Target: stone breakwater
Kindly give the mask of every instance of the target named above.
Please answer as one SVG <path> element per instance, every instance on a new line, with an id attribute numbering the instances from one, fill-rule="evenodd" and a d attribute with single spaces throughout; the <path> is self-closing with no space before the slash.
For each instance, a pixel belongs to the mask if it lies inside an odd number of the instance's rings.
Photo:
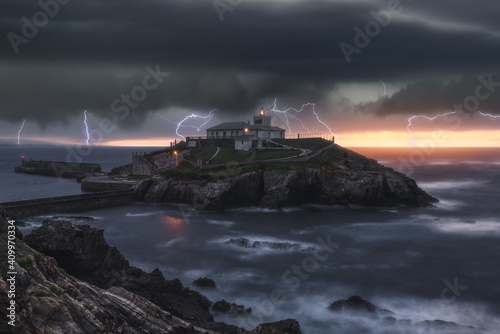
<path id="1" fill-rule="evenodd" d="M 90 163 L 73 163 L 54 161 L 38 161 L 30 160 L 25 162 L 23 157 L 22 165 L 15 166 L 15 172 L 40 175 L 46 176 L 66 178 L 76 178 L 81 175 L 99 173 L 103 172 L 101 166 L 102 165 Z"/>
<path id="2" fill-rule="evenodd" d="M 107 191 L 96 193 L 75 195 L 36 199 L 12 202 L 8 202 L 0 203 L 9 217 L 16 219 L 52 213 L 57 213 L 80 212 L 93 209 L 125 204 L 129 203 L 133 200 L 134 194 L 134 190 L 116 190 L 114 191 Z"/>

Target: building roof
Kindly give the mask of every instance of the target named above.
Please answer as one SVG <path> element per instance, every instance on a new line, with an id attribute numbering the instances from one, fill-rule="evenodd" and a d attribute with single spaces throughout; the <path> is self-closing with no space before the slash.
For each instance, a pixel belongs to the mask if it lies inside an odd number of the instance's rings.
<path id="1" fill-rule="evenodd" d="M 249 128 L 251 125 L 244 122 L 225 122 L 217 125 L 213 127 L 207 129 L 207 131 L 230 130 L 241 130 L 245 128 Z"/>
<path id="2" fill-rule="evenodd" d="M 220 124 L 213 127 L 207 129 L 206 131 L 210 131 L 239 130 L 243 130 L 246 128 L 250 130 L 275 131 L 285 131 L 284 129 L 274 126 L 253 125 L 245 122 L 225 122 Z"/>

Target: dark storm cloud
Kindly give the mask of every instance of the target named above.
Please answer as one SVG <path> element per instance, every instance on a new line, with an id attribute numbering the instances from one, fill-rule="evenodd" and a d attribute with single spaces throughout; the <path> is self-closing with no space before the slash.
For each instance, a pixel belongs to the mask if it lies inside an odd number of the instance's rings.
<path id="1" fill-rule="evenodd" d="M 132 115 L 122 125 L 134 126 L 144 118 L 146 112 L 175 107 L 201 109 L 219 108 L 223 113 L 246 112 L 257 104 L 277 96 L 291 104 L 312 100 L 320 103 L 337 84 L 348 82 L 360 83 L 384 81 L 412 82 L 422 79 L 422 83 L 407 87 L 384 103 L 384 114 L 412 112 L 414 102 L 423 103 L 425 82 L 448 76 L 474 77 L 478 74 L 498 70 L 500 24 L 494 14 L 500 8 L 500 4 L 485 0 L 477 1 L 401 1 L 402 13 L 392 15 L 390 24 L 382 29 L 359 54 L 352 54 L 352 63 L 348 65 L 338 44 L 342 42 L 354 45 L 355 25 L 363 29 L 373 18 L 369 11 L 386 10 L 389 1 L 278 1 L 270 2 L 246 0 L 232 10 L 224 13 L 224 22 L 220 21 L 211 0 L 201 1 L 130 1 L 72 1 L 60 6 L 58 13 L 25 44 L 18 44 L 19 54 L 15 53 L 7 35 L 11 32 L 22 36 L 22 16 L 32 21 L 33 15 L 42 9 L 36 1 L 0 1 L 0 33 L 3 37 L 0 52 L 1 119 L 15 121 L 27 116 L 43 125 L 63 121 L 87 108 L 103 115 L 110 112 L 112 102 L 142 82 L 146 66 L 155 67 L 158 63 L 162 71 L 172 73 L 134 109 Z M 449 107 L 449 102 L 462 95 L 461 85 L 448 84 L 429 93 L 445 90 L 446 95 L 431 94 L 428 109 Z M 498 100 L 491 99 L 492 108 Z"/>
<path id="2" fill-rule="evenodd" d="M 375 102 L 357 105 L 356 109 L 370 113 L 374 113 L 379 116 L 385 116 L 397 114 L 426 114 L 431 115 L 445 111 L 462 111 L 466 114 L 471 114 L 478 111 L 487 112 L 493 114 L 500 114 L 500 74 L 483 74 L 476 77 L 465 77 L 460 79 L 443 81 L 437 80 L 418 81 L 407 86 L 388 98 L 384 97 Z"/>

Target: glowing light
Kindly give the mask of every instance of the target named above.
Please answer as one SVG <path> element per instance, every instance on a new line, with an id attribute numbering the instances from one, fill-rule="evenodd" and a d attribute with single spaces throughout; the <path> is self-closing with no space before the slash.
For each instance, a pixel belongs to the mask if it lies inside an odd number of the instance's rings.
<path id="1" fill-rule="evenodd" d="M 417 115 L 413 116 L 408 119 L 408 124 L 407 129 L 410 134 L 412 140 L 410 146 L 411 147 L 413 147 L 415 140 L 414 136 L 411 130 L 411 125 L 412 125 L 411 121 L 416 118 L 423 118 L 432 121 L 438 118 L 448 116 L 446 115 L 456 114 L 456 111 L 452 111 L 454 112 L 449 112 L 432 117 L 430 117 L 422 115 Z M 496 120 L 496 119 L 500 119 L 500 115 L 494 115 L 478 111 L 479 114 L 485 117 L 489 117 Z"/>
<path id="2" fill-rule="evenodd" d="M 409 118 L 408 121 L 407 129 L 411 137 L 412 141 L 410 145 L 410 147 L 413 147 L 415 140 L 414 136 L 411 130 L 412 120 L 418 118 L 423 118 L 431 121 L 436 119 L 440 117 L 443 117 L 449 115 L 457 113 L 454 111 L 455 112 L 450 112 L 438 115 L 433 117 L 429 117 L 422 115 L 416 115 Z"/>
<path id="3" fill-rule="evenodd" d="M 84 124 L 86 136 L 86 140 L 85 142 L 88 147 L 90 144 L 90 138 L 89 129 L 87 121 L 87 112 L 85 109 L 84 114 Z"/>
<path id="4" fill-rule="evenodd" d="M 207 116 L 201 116 L 196 114 L 192 114 L 188 116 L 187 116 L 181 121 L 177 123 L 166 118 L 159 113 L 158 114 L 159 117 L 167 121 L 177 125 L 176 132 L 176 134 L 184 140 L 186 139 L 184 136 L 179 133 L 179 129 L 182 127 L 190 127 L 195 129 L 198 131 L 210 121 L 213 116 L 214 111 L 218 110 L 216 109 L 212 110 L 212 112 L 211 110 Z M 197 127 L 193 125 L 183 125 L 183 123 L 192 118 L 205 119 L 207 120 L 201 124 L 201 125 Z"/>
<path id="5" fill-rule="evenodd" d="M 379 82 L 383 85 L 384 89 L 384 95 L 387 95 L 387 91 L 385 83 L 379 80 Z"/>
<path id="6" fill-rule="evenodd" d="M 308 102 L 302 105 L 301 109 L 289 108 L 282 110 L 278 110 L 276 105 L 277 99 L 275 98 L 271 111 L 285 115 L 286 122 L 289 132 L 289 138 L 292 133 L 290 124 L 289 117 L 294 119 L 300 122 L 302 126 L 308 133 L 312 131 L 305 126 L 302 120 L 289 112 L 292 111 L 297 113 L 301 113 L 305 108 L 310 107 L 318 122 L 328 129 L 329 133 L 335 138 L 337 143 L 339 143 L 338 137 L 326 123 L 320 119 L 319 115 L 316 111 L 315 107 L 316 107 L 315 103 Z"/>
<path id="7" fill-rule="evenodd" d="M 21 132 L 24 127 L 25 123 L 25 119 L 24 118 L 21 126 L 18 132 L 18 146 L 20 143 L 20 138 Z"/>

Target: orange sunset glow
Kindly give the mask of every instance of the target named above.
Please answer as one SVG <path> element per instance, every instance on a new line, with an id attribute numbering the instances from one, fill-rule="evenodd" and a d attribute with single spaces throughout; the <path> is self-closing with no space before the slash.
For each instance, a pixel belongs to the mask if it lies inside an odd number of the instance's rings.
<path id="1" fill-rule="evenodd" d="M 500 130 L 444 131 L 414 131 L 413 134 L 415 141 L 414 146 L 453 147 L 500 147 Z M 372 131 L 368 132 L 353 132 L 347 133 L 337 132 L 340 146 L 351 147 L 409 147 L 411 142 L 411 137 L 408 132 L 386 131 Z M 183 138 L 167 137 L 152 137 L 148 138 L 104 140 L 92 143 L 92 145 L 97 146 L 136 147 L 166 147 L 170 146 L 170 142 L 180 142 Z M 22 141 L 32 144 L 77 145 L 82 145 L 81 139 L 80 142 L 74 138 L 58 137 L 24 137 Z M 15 137 L 0 137 L 0 140 L 9 141 L 13 141 Z M 295 138 L 293 133 L 291 138 Z"/>

